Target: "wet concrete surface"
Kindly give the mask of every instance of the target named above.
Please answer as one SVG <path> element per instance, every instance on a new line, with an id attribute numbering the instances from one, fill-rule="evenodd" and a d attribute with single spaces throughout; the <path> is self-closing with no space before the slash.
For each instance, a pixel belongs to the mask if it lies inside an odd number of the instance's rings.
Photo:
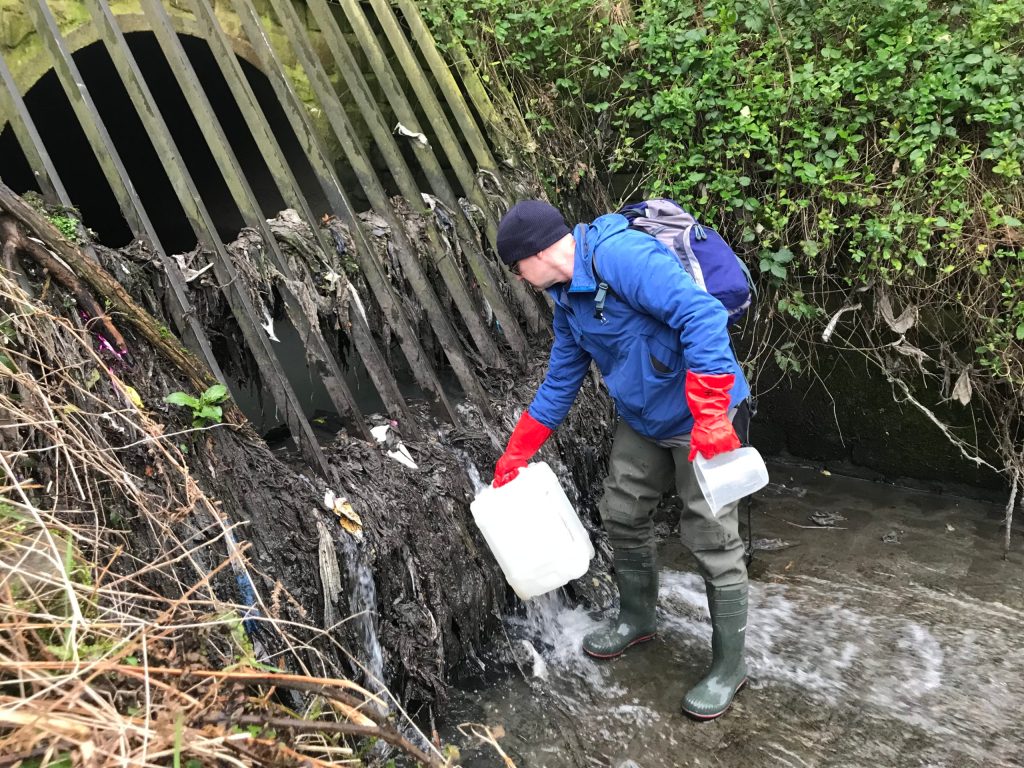
<path id="1" fill-rule="evenodd" d="M 504 765 L 493 747 L 471 743 L 452 726 L 468 720 L 505 730 L 499 743 L 516 766 L 647 768 L 680 766 L 1024 766 L 1024 531 L 1018 529 L 1009 556 L 1002 558 L 1002 508 L 991 504 L 829 475 L 812 468 L 772 466 L 772 483 L 753 498 L 753 538 L 771 550 L 758 552 L 752 566 L 748 650 L 751 680 L 724 717 L 708 724 L 691 721 L 678 712 L 682 693 L 702 676 L 710 657 L 710 633 L 702 582 L 674 533 L 662 543 L 658 638 L 609 663 L 591 660 L 579 650 L 580 640 L 601 618 L 567 606 L 555 595 L 531 601 L 525 616 L 507 620 L 508 641 L 525 661 L 522 672 L 490 685 L 456 691 L 443 737 L 462 746 L 462 766 Z M 833 512 L 833 527 L 818 526 L 810 516 Z"/>

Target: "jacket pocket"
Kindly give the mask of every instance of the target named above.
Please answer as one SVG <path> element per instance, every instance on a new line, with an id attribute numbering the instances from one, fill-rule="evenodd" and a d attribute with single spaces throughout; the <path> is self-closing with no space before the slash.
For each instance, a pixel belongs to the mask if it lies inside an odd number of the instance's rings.
<path id="1" fill-rule="evenodd" d="M 648 337 L 643 340 L 643 357 L 641 377 L 643 393 L 643 405 L 642 416 L 648 427 L 648 434 L 670 436 L 682 432 L 681 422 L 686 413 L 685 396 L 685 367 L 681 352 L 669 348 L 655 339 Z"/>
<path id="2" fill-rule="evenodd" d="M 682 356 L 680 352 L 665 345 L 653 337 L 645 337 L 643 342 L 652 374 L 658 377 L 670 377 L 679 372 Z"/>

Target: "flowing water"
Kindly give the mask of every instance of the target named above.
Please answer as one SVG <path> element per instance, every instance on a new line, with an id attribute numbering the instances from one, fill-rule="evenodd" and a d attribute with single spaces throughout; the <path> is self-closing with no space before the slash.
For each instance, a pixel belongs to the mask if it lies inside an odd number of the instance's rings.
<path id="1" fill-rule="evenodd" d="M 970 501 L 823 475 L 810 470 L 774 469 L 780 479 L 756 498 L 753 517 L 755 534 L 771 551 L 759 552 L 752 570 L 747 653 L 752 679 L 725 717 L 712 723 L 694 723 L 679 714 L 678 705 L 685 688 L 700 679 L 709 658 L 710 632 L 703 586 L 684 549 L 671 538 L 663 541 L 658 638 L 609 663 L 592 660 L 580 651 L 581 637 L 599 624 L 599 617 L 566 605 L 557 593 L 530 602 L 523 614 L 507 619 L 508 638 L 522 670 L 496 684 L 457 691 L 451 722 L 472 721 L 505 730 L 499 743 L 517 766 L 639 766 L 715 765 L 772 766 L 1024 766 L 1024 538 L 1018 531 L 1014 553 L 1002 560 L 997 507 Z M 450 730 L 446 735 L 464 744 L 463 766 L 501 765 L 493 747 L 470 744 Z M 817 527 L 808 518 L 824 509 L 840 516 L 831 526 Z"/>

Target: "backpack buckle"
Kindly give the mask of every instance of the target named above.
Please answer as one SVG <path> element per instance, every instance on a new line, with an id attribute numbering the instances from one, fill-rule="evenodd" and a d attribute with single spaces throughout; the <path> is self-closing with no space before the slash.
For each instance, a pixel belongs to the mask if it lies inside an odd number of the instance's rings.
<path id="1" fill-rule="evenodd" d="M 604 314 L 604 308 L 609 288 L 608 284 L 602 281 L 598 286 L 595 296 L 595 307 L 594 318 L 598 320 L 603 324 L 607 324 L 607 319 Z"/>

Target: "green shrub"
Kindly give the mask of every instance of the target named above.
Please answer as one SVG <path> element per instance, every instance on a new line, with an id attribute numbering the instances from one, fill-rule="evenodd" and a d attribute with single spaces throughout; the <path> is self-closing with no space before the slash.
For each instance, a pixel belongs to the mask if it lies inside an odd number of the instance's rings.
<path id="1" fill-rule="evenodd" d="M 756 322 L 772 328 L 752 364 L 773 358 L 790 372 L 808 371 L 831 318 L 844 306 L 864 305 L 832 325 L 828 342 L 862 351 L 888 374 L 897 372 L 913 391 L 931 390 L 930 403 L 951 398 L 948 382 L 968 370 L 978 414 L 998 433 L 1007 467 L 1023 468 L 1017 436 L 1024 402 L 1024 0 L 978 0 L 952 4 L 913 0 L 742 0 L 611 2 L 607 0 L 425 0 L 425 15 L 481 64 L 504 73 L 539 144 L 538 159 L 550 192 L 572 212 L 571 196 L 586 201 L 580 216 L 592 216 L 628 197 L 671 196 L 720 229 L 759 276 L 761 294 Z M 926 356 L 910 366 L 893 349 L 897 342 Z M 898 315 L 908 308 L 914 325 L 884 322 L 887 307 Z M 613 190 L 604 201 L 594 188 Z"/>

